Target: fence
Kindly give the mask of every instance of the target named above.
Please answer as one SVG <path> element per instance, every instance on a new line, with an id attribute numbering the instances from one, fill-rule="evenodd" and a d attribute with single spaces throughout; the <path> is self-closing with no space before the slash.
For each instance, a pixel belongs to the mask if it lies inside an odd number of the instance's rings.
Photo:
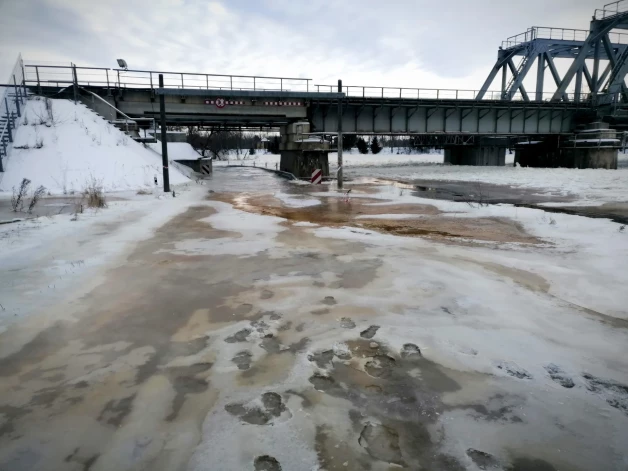
<path id="1" fill-rule="evenodd" d="M 349 97 L 376 98 L 403 99 L 439 99 L 446 100 L 450 99 L 461 100 L 476 100 L 480 90 L 432 89 L 393 87 L 353 86 L 343 86 L 342 91 Z M 335 92 L 338 90 L 337 85 L 314 85 L 315 92 Z M 502 100 L 502 91 L 487 91 L 484 96 L 483 100 Z M 550 101 L 553 96 L 553 92 L 547 92 L 543 94 L 543 101 Z M 513 101 L 521 101 L 524 99 L 519 91 L 513 97 Z M 590 98 L 590 94 L 581 94 L 580 97 L 581 102 L 585 102 Z M 576 95 L 572 93 L 567 94 L 569 100 L 573 101 Z"/>
<path id="2" fill-rule="evenodd" d="M 164 88 L 231 90 L 272 91 L 293 91 L 310 92 L 310 79 L 296 78 L 209 74 L 149 71 L 118 69 L 34 64 L 25 64 L 25 81 L 27 85 L 63 87 L 74 84 L 76 75 L 77 84 L 83 86 L 96 86 L 110 89 L 121 88 L 129 88 L 152 89 L 157 88 L 159 75 L 164 74 Z"/>
<path id="3" fill-rule="evenodd" d="M 624 0 L 620 0 L 604 5 L 603 9 L 596 9 L 595 12 L 594 17 L 596 20 L 600 20 L 608 18 L 624 13 L 628 12 L 628 2 Z"/>
<path id="4" fill-rule="evenodd" d="M 584 42 L 587 38 L 589 34 L 588 30 L 549 27 L 540 27 L 536 26 L 530 28 L 524 32 L 510 37 L 502 42 L 502 48 L 506 49 L 538 39 L 558 40 Z M 612 32 L 608 35 L 612 44 L 628 44 L 628 34 Z"/>
<path id="5" fill-rule="evenodd" d="M 0 85 L 0 172 L 4 172 L 3 161 L 8 155 L 15 133 L 17 119 L 21 117 L 22 111 L 27 95 L 25 85 L 24 87 L 23 62 L 21 56 L 19 56 L 9 78 L 4 85 Z"/>

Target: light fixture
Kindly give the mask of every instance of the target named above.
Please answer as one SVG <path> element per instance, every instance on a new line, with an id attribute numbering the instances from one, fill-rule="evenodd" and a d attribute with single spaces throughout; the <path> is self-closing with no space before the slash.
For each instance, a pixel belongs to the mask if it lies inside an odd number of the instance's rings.
<path id="1" fill-rule="evenodd" d="M 117 59 L 118 66 L 126 70 L 128 69 L 128 66 L 125 60 L 123 59 Z"/>

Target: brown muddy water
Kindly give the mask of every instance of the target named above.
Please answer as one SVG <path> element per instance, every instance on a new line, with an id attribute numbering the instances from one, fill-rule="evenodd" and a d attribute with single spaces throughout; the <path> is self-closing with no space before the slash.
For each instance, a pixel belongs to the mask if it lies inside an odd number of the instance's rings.
<path id="1" fill-rule="evenodd" d="M 280 190 L 299 196 L 306 191 L 271 176 L 246 184 L 251 173 L 215 173 L 213 193 L 165 223 L 148 239 L 136 242 L 126 257 L 99 274 L 100 281 L 82 297 L 69 294 L 66 302 L 51 306 L 40 316 L 57 321 L 16 323 L 0 336 L 5 355 L 0 362 L 0 471 L 200 470 L 241 471 L 343 470 L 355 471 L 500 469 L 510 471 L 586 471 L 596 459 L 604 470 L 623 462 L 605 435 L 587 434 L 588 424 L 567 420 L 550 429 L 558 436 L 550 445 L 537 441 L 535 427 L 544 417 L 525 417 L 523 406 L 529 401 L 547 413 L 557 391 L 538 391 L 527 385 L 532 375 L 506 362 L 498 367 L 508 379 L 497 379 L 494 374 L 455 371 L 429 360 L 419 342 L 396 346 L 385 334 L 386 325 L 372 321 L 384 311 L 394 325 L 410 307 L 397 300 L 403 290 L 391 284 L 391 269 L 383 255 L 369 252 L 367 244 L 339 239 L 324 239 L 292 222 L 311 222 L 326 226 L 350 226 L 446 241 L 470 238 L 493 242 L 538 243 L 516 224 L 495 218 L 456 220 L 429 205 L 369 205 L 368 188 L 355 186 L 365 197 L 346 203 L 341 198 L 323 197 L 321 206 L 288 208 L 272 194 Z M 285 218 L 271 248 L 239 255 L 229 253 L 228 244 L 244 237 L 237 229 L 213 227 L 211 217 L 218 213 L 211 202 L 227 202 L 244 211 Z M 456 455 L 449 451 L 452 438 L 443 431 L 442 416 L 464 415 L 481 430 L 519 430 L 518 438 L 496 453 L 490 438 Z M 588 393 L 606 398 L 613 414 L 628 414 L 628 387 L 622 382 L 590 375 L 574 379 L 557 364 L 547 370 L 559 391 L 572 389 L 575 381 L 586 382 Z M 541 297 L 549 288 L 540 276 L 486 264 L 488 272 L 510 276 L 522 290 Z M 213 241 L 212 250 L 187 252 L 176 247 L 189 240 Z M 419 217 L 411 220 L 368 219 L 379 214 L 409 214 Z M 432 247 L 415 250 L 407 255 L 428 259 L 436 250 Z M 375 291 L 388 304 L 379 307 L 368 301 Z M 288 462 L 278 454 L 290 451 L 303 461 Z M 294 448 L 285 438 L 306 437 Z M 455 440 L 470 442 L 474 435 L 461 433 Z M 605 409 L 603 420 L 621 423 Z M 579 445 L 591 439 L 591 450 Z M 573 456 L 558 448 L 575 450 Z M 347 347 L 338 349 L 339 338 Z M 262 227 L 258 238 L 267 237 Z"/>

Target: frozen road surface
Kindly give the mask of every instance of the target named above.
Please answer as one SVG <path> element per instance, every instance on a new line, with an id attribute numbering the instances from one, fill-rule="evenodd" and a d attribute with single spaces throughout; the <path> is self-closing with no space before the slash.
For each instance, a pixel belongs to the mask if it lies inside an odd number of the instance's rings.
<path id="1" fill-rule="evenodd" d="M 525 208 L 423 199 L 401 185 L 355 184 L 349 201 L 332 186 L 294 185 L 257 169 L 218 169 L 207 185 L 191 185 L 172 196 L 117 194 L 107 209 L 78 215 L 64 213 L 0 226 L 0 471 L 51 470 L 371 471 L 410 470 L 597 471 L 628 469 L 628 231 L 615 222 Z"/>

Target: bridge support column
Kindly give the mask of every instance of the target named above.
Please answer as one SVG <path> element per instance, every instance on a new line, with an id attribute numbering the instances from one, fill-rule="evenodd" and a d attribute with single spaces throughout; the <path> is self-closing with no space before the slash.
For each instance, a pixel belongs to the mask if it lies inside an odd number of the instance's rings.
<path id="1" fill-rule="evenodd" d="M 329 143 L 321 138 L 316 137 L 312 137 L 308 134 L 310 130 L 310 123 L 306 122 L 297 122 L 286 126 L 282 126 L 280 130 L 280 152 L 281 156 L 280 165 L 280 170 L 291 173 L 298 178 L 309 178 L 315 169 L 321 169 L 324 176 L 329 176 L 329 165 L 328 156 L 330 148 Z"/>
<path id="2" fill-rule="evenodd" d="M 445 164 L 458 165 L 481 166 L 504 166 L 507 140 L 503 139 L 499 139 L 481 138 L 478 145 L 467 145 L 446 147 L 445 150 L 444 160 Z"/>
<path id="3" fill-rule="evenodd" d="M 547 138 L 542 141 L 519 142 L 515 147 L 515 162 L 522 166 L 553 168 L 559 167 L 584 169 L 589 168 L 617 169 L 618 153 L 621 141 L 617 138 L 616 131 L 610 129 L 607 123 L 596 122 L 589 124 L 585 130 L 560 142 L 558 137 Z"/>

